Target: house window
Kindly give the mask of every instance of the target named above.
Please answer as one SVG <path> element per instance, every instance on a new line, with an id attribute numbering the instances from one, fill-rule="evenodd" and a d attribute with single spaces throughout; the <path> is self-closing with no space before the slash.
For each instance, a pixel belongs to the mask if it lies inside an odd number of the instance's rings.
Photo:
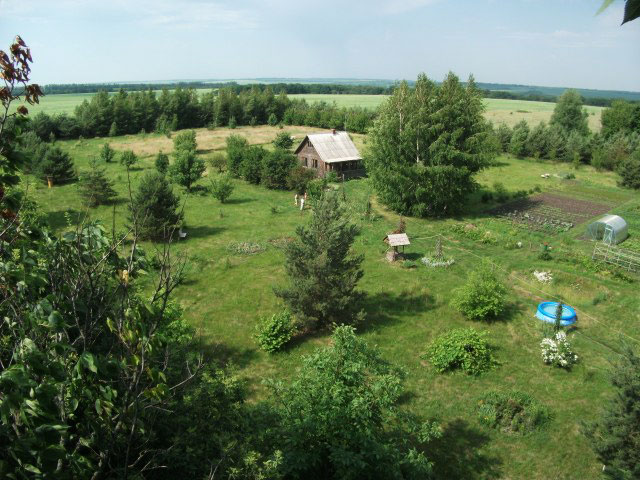
<path id="1" fill-rule="evenodd" d="M 303 159 L 304 165 L 306 167 L 308 167 L 308 160 L 305 156 Z"/>
<path id="2" fill-rule="evenodd" d="M 313 166 L 314 168 L 318 168 L 318 166 L 317 159 L 313 159 Z"/>

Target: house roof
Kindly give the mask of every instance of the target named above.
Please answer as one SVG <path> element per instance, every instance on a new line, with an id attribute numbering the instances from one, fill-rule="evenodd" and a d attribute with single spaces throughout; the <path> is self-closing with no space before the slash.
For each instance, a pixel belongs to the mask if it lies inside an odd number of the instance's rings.
<path id="1" fill-rule="evenodd" d="M 385 237 L 385 241 L 391 246 L 396 247 L 394 246 L 399 246 L 410 245 L 410 242 L 406 233 L 400 234 L 390 234 Z"/>
<path id="2" fill-rule="evenodd" d="M 308 138 L 323 162 L 330 163 L 358 160 L 362 160 L 360 154 L 346 131 L 337 131 L 334 133 L 324 133 L 307 135 L 297 148 L 295 153 L 299 152 Z"/>

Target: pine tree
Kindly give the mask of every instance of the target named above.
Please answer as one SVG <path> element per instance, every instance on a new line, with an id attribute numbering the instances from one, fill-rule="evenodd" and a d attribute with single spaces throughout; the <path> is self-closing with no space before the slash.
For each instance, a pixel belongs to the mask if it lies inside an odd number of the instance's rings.
<path id="1" fill-rule="evenodd" d="M 103 162 L 108 163 L 112 162 L 114 160 L 115 156 L 115 150 L 112 149 L 108 143 L 105 143 L 101 149 L 100 152 L 100 158 Z"/>
<path id="2" fill-rule="evenodd" d="M 359 229 L 348 222 L 335 194 L 327 193 L 319 199 L 314 209 L 309 227 L 299 226 L 296 231 L 298 239 L 288 244 L 285 250 L 286 261 L 285 268 L 290 282 L 285 288 L 275 288 L 276 295 L 281 298 L 296 317 L 310 328 L 317 329 L 330 326 L 334 324 L 353 323 L 361 317 L 358 306 L 363 294 L 355 289 L 363 273 L 360 267 L 363 260 L 362 255 L 350 256 L 350 250 Z"/>
<path id="3" fill-rule="evenodd" d="M 90 171 L 84 173 L 81 178 L 79 184 L 80 195 L 82 196 L 89 207 L 95 207 L 110 203 L 113 199 L 117 197 L 117 193 L 113 188 L 114 183 L 107 178 L 105 172 L 104 168 L 99 167 L 94 158 L 90 162 Z"/>
<path id="4" fill-rule="evenodd" d="M 165 175 L 167 171 L 169 166 L 169 159 L 168 155 L 164 154 L 163 152 L 159 152 L 156 157 L 155 162 L 155 166 L 157 171 Z"/>
<path id="5" fill-rule="evenodd" d="M 593 423 L 586 426 L 585 433 L 590 442 L 592 447 L 600 461 L 605 465 L 604 473 L 610 478 L 624 480 L 628 480 L 640 478 L 640 357 L 628 347 L 612 373 L 611 380 L 615 392 L 606 405 L 601 417 Z"/>
<path id="6" fill-rule="evenodd" d="M 170 184 L 160 172 L 148 172 L 141 180 L 130 207 L 130 222 L 136 226 L 137 230 L 143 239 L 166 239 L 182 218 L 182 213 L 177 211 L 180 205 L 180 199 L 173 192 Z"/>

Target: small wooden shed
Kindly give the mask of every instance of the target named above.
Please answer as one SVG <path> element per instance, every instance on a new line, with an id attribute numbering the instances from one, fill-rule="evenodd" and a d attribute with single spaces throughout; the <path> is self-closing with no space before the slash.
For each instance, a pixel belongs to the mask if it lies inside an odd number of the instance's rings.
<path id="1" fill-rule="evenodd" d="M 390 248 L 387 252 L 386 257 L 391 262 L 395 261 L 403 257 L 404 251 L 405 246 L 410 245 L 410 242 L 406 233 L 401 233 L 397 234 L 389 234 L 382 240 L 388 244 Z M 402 247 L 402 254 L 399 250 L 399 247 Z"/>

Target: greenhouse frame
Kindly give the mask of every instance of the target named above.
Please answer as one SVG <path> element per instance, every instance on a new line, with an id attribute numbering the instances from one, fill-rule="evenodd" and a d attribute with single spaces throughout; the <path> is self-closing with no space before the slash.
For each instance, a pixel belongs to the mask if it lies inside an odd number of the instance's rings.
<path id="1" fill-rule="evenodd" d="M 602 240 L 604 244 L 615 245 L 621 243 L 628 237 L 628 227 L 626 222 L 622 217 L 615 215 L 605 215 L 588 226 L 588 232 L 592 239 L 597 240 Z"/>

